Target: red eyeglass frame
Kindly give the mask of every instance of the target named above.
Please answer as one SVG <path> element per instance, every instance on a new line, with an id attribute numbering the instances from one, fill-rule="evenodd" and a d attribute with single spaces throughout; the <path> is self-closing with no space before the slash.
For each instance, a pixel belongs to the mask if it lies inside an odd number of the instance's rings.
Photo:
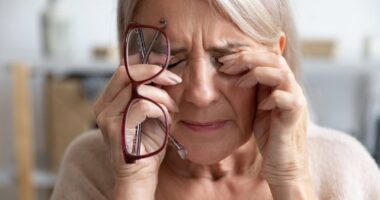
<path id="1" fill-rule="evenodd" d="M 168 122 L 166 114 L 163 108 L 156 102 L 148 98 L 142 96 L 137 93 L 137 87 L 142 84 L 148 81 L 153 79 L 162 73 L 166 69 L 167 69 L 170 56 L 170 43 L 168 38 L 166 34 L 162 29 L 166 27 L 160 28 L 153 26 L 134 23 L 130 23 L 127 28 L 125 33 L 124 48 L 123 46 L 124 52 L 124 63 L 125 69 L 130 80 L 130 83 L 132 87 L 132 92 L 131 97 L 125 109 L 123 114 L 123 118 L 121 130 L 122 134 L 121 138 L 122 140 L 122 150 L 125 163 L 135 163 L 135 161 L 140 159 L 149 157 L 157 154 L 164 149 L 168 142 L 168 135 L 169 129 Z M 151 153 L 143 155 L 138 155 L 138 156 L 128 153 L 127 149 L 127 145 L 125 141 L 125 129 L 127 112 L 131 103 L 137 98 L 149 101 L 159 107 L 164 114 L 165 127 L 165 136 L 163 145 L 157 150 Z M 167 57 L 164 65 L 158 73 L 151 77 L 144 80 L 137 81 L 133 79 L 129 71 L 128 64 L 128 48 L 129 40 L 131 33 L 135 28 L 148 28 L 153 29 L 157 31 L 165 37 L 167 45 Z"/>

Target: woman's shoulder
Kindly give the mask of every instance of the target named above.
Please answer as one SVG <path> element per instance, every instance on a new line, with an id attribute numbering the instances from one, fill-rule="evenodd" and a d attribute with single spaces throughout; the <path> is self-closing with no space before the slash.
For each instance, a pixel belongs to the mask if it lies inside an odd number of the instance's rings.
<path id="1" fill-rule="evenodd" d="M 52 199 L 106 199 L 111 195 L 110 192 L 113 186 L 113 176 L 110 163 L 108 157 L 108 153 L 100 131 L 98 130 L 93 130 L 82 134 L 76 138 L 73 142 L 71 142 L 66 151 L 60 166 L 59 172 L 53 194 Z"/>
<path id="2" fill-rule="evenodd" d="M 94 129 L 81 134 L 73 140 L 67 148 L 63 159 L 60 167 L 65 167 L 65 163 L 70 163 L 74 164 L 78 167 L 86 167 L 102 163 L 102 165 L 109 164 L 108 160 L 108 156 L 107 149 L 102 137 L 101 131 L 97 129 Z"/>
<path id="3" fill-rule="evenodd" d="M 98 129 L 93 129 L 95 130 L 90 130 L 81 134 L 73 140 L 67 148 L 66 152 L 68 153 L 71 151 L 77 152 L 79 151 L 85 153 L 96 154 L 102 152 L 106 150 L 105 144 L 103 140 L 101 131 Z"/>
<path id="4" fill-rule="evenodd" d="M 321 127 L 311 123 L 309 130 L 308 142 L 312 175 L 317 189 L 321 195 L 321 199 L 329 199 L 333 197 L 336 199 L 380 199 L 380 172 L 378 167 L 374 160 L 362 144 L 357 140 L 348 134 L 333 129 Z"/>

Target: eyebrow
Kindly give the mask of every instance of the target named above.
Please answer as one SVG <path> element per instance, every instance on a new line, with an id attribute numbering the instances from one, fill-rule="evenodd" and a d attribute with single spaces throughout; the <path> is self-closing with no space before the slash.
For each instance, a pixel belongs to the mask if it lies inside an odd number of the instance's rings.
<path id="1" fill-rule="evenodd" d="M 224 44 L 219 46 L 212 46 L 206 49 L 206 51 L 211 52 L 223 54 L 230 53 L 234 53 L 234 51 L 230 49 L 241 47 L 245 47 L 250 45 L 239 42 L 228 42 Z M 175 55 L 181 53 L 188 52 L 188 50 L 187 49 L 183 47 L 178 47 L 180 48 L 171 48 L 171 52 L 170 50 L 171 55 Z"/>

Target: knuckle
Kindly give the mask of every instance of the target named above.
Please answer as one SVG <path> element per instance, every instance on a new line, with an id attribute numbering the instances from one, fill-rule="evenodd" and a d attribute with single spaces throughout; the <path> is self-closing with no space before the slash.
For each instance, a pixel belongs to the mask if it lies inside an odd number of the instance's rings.
<path id="1" fill-rule="evenodd" d="M 120 131 L 121 125 L 121 124 L 117 122 L 119 121 L 115 121 L 115 119 L 110 118 L 112 119 L 107 119 L 107 124 L 108 124 L 107 128 L 108 132 L 107 130 L 108 133 L 114 133 Z M 115 134 L 111 134 L 113 135 Z"/>
<path id="2" fill-rule="evenodd" d="M 292 82 L 293 74 L 293 73 L 287 70 L 282 70 L 283 78 L 283 79 L 285 83 L 290 83 Z"/>
<path id="3" fill-rule="evenodd" d="M 247 57 L 248 51 L 242 51 L 238 56 L 237 58 L 240 60 L 243 60 Z"/>
<path id="4" fill-rule="evenodd" d="M 160 89 L 160 91 L 161 91 L 163 96 L 166 98 L 170 98 L 170 96 L 168 92 L 164 90 Z"/>
<path id="5" fill-rule="evenodd" d="M 100 98 L 96 100 L 92 107 L 92 110 L 96 117 L 97 116 L 98 116 L 104 108 L 103 109 L 103 104 L 100 99 Z"/>
<path id="6" fill-rule="evenodd" d="M 301 98 L 295 98 L 293 102 L 295 108 L 299 108 L 299 109 L 307 107 L 306 106 L 306 101 L 305 99 L 300 97 Z"/>
<path id="7" fill-rule="evenodd" d="M 287 70 L 282 70 L 281 75 L 281 88 L 288 91 L 293 91 L 294 81 L 292 72 L 291 72 Z"/>
<path id="8" fill-rule="evenodd" d="M 102 129 L 107 126 L 105 125 L 107 124 L 105 118 L 104 113 L 101 113 L 97 115 L 96 118 L 96 122 L 99 127 L 100 128 Z"/>
<path id="9" fill-rule="evenodd" d="M 156 65 L 152 65 L 152 67 L 149 67 L 149 73 L 151 73 L 151 75 L 156 74 L 161 70 L 162 70 L 162 67 L 160 67 Z"/>
<path id="10" fill-rule="evenodd" d="M 126 72 L 125 67 L 124 65 L 120 65 L 117 69 L 114 75 L 116 79 L 116 77 L 126 76 Z"/>
<path id="11" fill-rule="evenodd" d="M 274 61 L 276 65 L 277 66 L 281 68 L 284 68 L 285 67 L 287 62 L 284 57 L 280 55 L 276 55 Z"/>
<path id="12" fill-rule="evenodd" d="M 148 102 L 144 100 L 138 100 L 138 101 L 135 105 L 138 111 L 139 109 L 140 111 L 145 113 L 149 111 L 150 110 L 150 106 Z"/>
<path id="13" fill-rule="evenodd" d="M 163 109 L 163 112 L 164 110 L 165 114 L 168 114 L 169 113 L 167 107 L 165 105 L 161 104 L 158 105 Z"/>
<path id="14" fill-rule="evenodd" d="M 272 99 L 276 102 L 274 103 L 280 103 L 281 99 L 281 92 L 279 90 L 275 90 L 272 95 Z"/>
<path id="15" fill-rule="evenodd" d="M 277 67 L 281 67 L 282 63 L 281 56 L 277 55 L 276 55 L 274 59 L 274 63 Z"/>
<path id="16" fill-rule="evenodd" d="M 96 118 L 99 114 L 100 112 L 100 109 L 98 103 L 96 102 L 92 107 L 92 111 L 94 114 Z"/>
<path id="17" fill-rule="evenodd" d="M 256 67 L 252 69 L 252 72 L 254 76 L 256 76 L 260 75 L 261 71 L 262 71 L 262 67 Z"/>

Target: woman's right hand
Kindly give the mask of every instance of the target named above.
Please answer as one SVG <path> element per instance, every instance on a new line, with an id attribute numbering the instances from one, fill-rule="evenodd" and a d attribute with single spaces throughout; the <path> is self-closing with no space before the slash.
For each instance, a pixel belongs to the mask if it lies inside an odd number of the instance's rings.
<path id="1" fill-rule="evenodd" d="M 149 179 L 156 181 L 159 168 L 165 153 L 165 149 L 158 154 L 150 157 L 139 160 L 132 164 L 126 164 L 123 157 L 121 142 L 121 130 L 123 114 L 131 96 L 131 85 L 124 66 L 120 66 L 114 74 L 105 89 L 95 103 L 93 108 L 96 118 L 97 123 L 103 135 L 104 140 L 108 148 L 110 154 L 110 158 L 114 171 L 116 184 L 121 184 L 139 181 L 149 181 Z M 172 98 L 163 89 L 149 85 L 140 85 L 137 90 L 140 95 L 148 98 L 160 104 L 167 114 L 169 125 L 171 121 L 169 112 L 178 112 L 178 107 Z M 136 118 L 145 118 L 156 114 L 157 110 L 153 104 L 147 101 L 141 101 L 130 111 L 131 116 L 136 116 Z M 173 86 L 178 84 L 182 81 L 180 77 L 169 71 L 165 70 L 151 81 L 157 85 L 168 86 Z M 153 65 L 143 64 L 139 64 L 130 67 L 136 69 L 133 74 L 140 80 L 148 78 L 159 71 L 161 67 Z"/>

